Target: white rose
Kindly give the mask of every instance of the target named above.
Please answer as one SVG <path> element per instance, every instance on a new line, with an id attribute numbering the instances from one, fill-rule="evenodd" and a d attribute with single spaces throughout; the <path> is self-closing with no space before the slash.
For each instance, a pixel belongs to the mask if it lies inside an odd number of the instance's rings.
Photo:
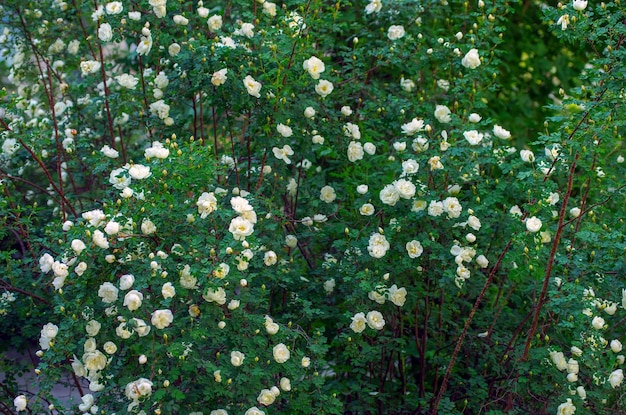
<path id="1" fill-rule="evenodd" d="M 242 23 L 241 28 L 237 31 L 234 33 L 237 34 L 242 35 L 248 38 L 253 38 L 254 36 L 254 25 L 250 23 Z"/>
<path id="2" fill-rule="evenodd" d="M 265 415 L 265 412 L 261 410 L 255 406 L 253 406 L 246 411 L 244 415 Z"/>
<path id="3" fill-rule="evenodd" d="M 320 80 L 316 86 L 315 85 L 315 90 L 317 94 L 324 98 L 329 95 L 333 91 L 334 87 L 332 83 L 326 80 Z"/>
<path id="4" fill-rule="evenodd" d="M 447 214 L 449 218 L 458 218 L 462 212 L 462 207 L 456 197 L 447 197 L 442 203 L 443 209 Z"/>
<path id="5" fill-rule="evenodd" d="M 520 156 L 523 161 L 529 163 L 534 162 L 535 158 L 534 153 L 530 150 L 529 150 L 524 149 L 520 151 Z"/>
<path id="6" fill-rule="evenodd" d="M 482 117 L 479 114 L 475 113 L 471 113 L 468 118 L 469 121 L 473 123 L 477 123 L 481 121 Z"/>
<path id="7" fill-rule="evenodd" d="M 276 128 L 279 134 L 285 138 L 290 137 L 293 135 L 293 131 L 291 127 L 288 126 L 281 123 L 279 123 Z"/>
<path id="8" fill-rule="evenodd" d="M 210 288 L 207 291 L 203 296 L 204 299 L 208 302 L 215 302 L 220 305 L 222 305 L 226 303 L 226 294 L 225 290 L 221 287 L 220 287 L 215 290 Z"/>
<path id="9" fill-rule="evenodd" d="M 400 307 L 404 305 L 406 300 L 407 290 L 403 287 L 399 289 L 395 283 L 389 289 L 387 295 L 389 300 L 395 305 Z"/>
<path id="10" fill-rule="evenodd" d="M 277 9 L 276 4 L 269 1 L 264 1 L 262 5 L 263 9 L 263 13 L 271 17 L 275 17 L 276 15 L 276 11 Z"/>
<path id="11" fill-rule="evenodd" d="M 605 323 L 605 321 L 602 317 L 596 316 L 595 316 L 592 321 L 592 325 L 596 330 L 600 330 L 604 327 Z"/>
<path id="12" fill-rule="evenodd" d="M 169 326 L 173 321 L 173 316 L 172 312 L 168 309 L 164 310 L 157 310 L 152 313 L 151 321 L 152 325 L 159 329 L 163 329 Z"/>
<path id="13" fill-rule="evenodd" d="M 91 320 L 87 323 L 86 328 L 86 330 L 87 334 L 91 337 L 95 337 L 98 333 L 100 331 L 101 325 L 102 324 L 95 320 Z"/>
<path id="14" fill-rule="evenodd" d="M 442 123 L 449 123 L 451 120 L 451 113 L 450 109 L 446 106 L 440 105 L 436 105 L 436 109 L 435 110 L 434 115 L 437 120 Z"/>
<path id="15" fill-rule="evenodd" d="M 309 119 L 314 117 L 316 113 L 315 109 L 309 106 L 310 107 L 305 108 L 304 112 L 304 116 Z"/>
<path id="16" fill-rule="evenodd" d="M 325 202 L 327 203 L 331 203 L 336 199 L 336 195 L 335 191 L 332 187 L 327 185 L 323 187 L 320 191 L 320 199 Z"/>
<path id="17" fill-rule="evenodd" d="M 402 133 L 410 136 L 424 129 L 424 121 L 420 119 L 415 118 L 410 122 L 403 125 L 402 126 Z"/>
<path id="18" fill-rule="evenodd" d="M 303 69 L 307 71 L 313 79 L 319 79 L 321 73 L 325 71 L 325 66 L 323 62 L 318 58 L 313 56 L 303 62 Z"/>
<path id="19" fill-rule="evenodd" d="M 380 191 L 379 196 L 380 200 L 385 204 L 393 206 L 399 201 L 400 195 L 396 187 L 392 184 L 387 185 Z"/>
<path id="20" fill-rule="evenodd" d="M 477 264 L 482 268 L 487 268 L 489 264 L 489 262 L 487 258 L 483 255 L 479 255 L 476 259 Z"/>
<path id="21" fill-rule="evenodd" d="M 351 320 L 352 320 L 350 327 L 355 333 L 359 333 L 363 331 L 364 330 L 366 326 L 367 320 L 364 313 L 362 312 L 361 312 L 354 315 Z"/>
<path id="22" fill-rule="evenodd" d="M 482 140 L 483 138 L 483 134 L 478 132 L 477 130 L 471 130 L 469 131 L 465 131 L 463 134 L 464 138 L 467 140 L 470 145 L 475 145 L 479 144 Z"/>
<path id="23" fill-rule="evenodd" d="M 534 216 L 533 217 L 526 219 L 526 226 L 527 230 L 533 233 L 534 233 L 538 232 L 541 228 L 542 227 L 542 223 L 540 219 Z"/>
<path id="24" fill-rule="evenodd" d="M 420 242 L 416 240 L 413 240 L 409 242 L 408 241 L 405 247 L 407 251 L 410 258 L 417 258 L 421 256 L 423 252 L 423 248 Z"/>
<path id="25" fill-rule="evenodd" d="M 165 299 L 169 298 L 173 298 L 176 294 L 176 292 L 175 288 L 171 282 L 166 282 L 162 287 L 161 291 L 162 295 Z"/>
<path id="26" fill-rule="evenodd" d="M 242 365 L 245 358 L 244 354 L 238 351 L 232 351 L 231 354 L 231 364 L 236 367 L 240 366 Z"/>
<path id="27" fill-rule="evenodd" d="M 287 377 L 282 377 L 280 380 L 280 387 L 283 391 L 287 391 L 286 392 L 291 390 L 291 386 L 290 379 L 286 378 Z"/>
<path id="28" fill-rule="evenodd" d="M 615 353 L 618 353 L 622 351 L 622 344 L 619 340 L 615 339 L 610 342 L 610 346 L 611 350 Z"/>
<path id="29" fill-rule="evenodd" d="M 275 252 L 273 251 L 266 251 L 264 255 L 264 264 L 267 266 L 271 266 L 277 263 L 277 256 Z"/>
<path id="30" fill-rule="evenodd" d="M 377 311 L 369 311 L 366 317 L 368 326 L 373 329 L 380 330 L 382 330 L 385 324 L 385 321 L 381 313 Z"/>
<path id="31" fill-rule="evenodd" d="M 214 86 L 218 86 L 222 85 L 226 82 L 227 78 L 227 68 L 224 68 L 220 70 L 213 73 L 211 80 L 211 82 Z"/>
<path id="32" fill-rule="evenodd" d="M 390 247 L 390 243 L 386 240 L 385 236 L 379 233 L 375 233 L 370 236 L 369 240 L 368 249 L 369 255 L 375 258 L 382 258 L 386 253 Z"/>
<path id="33" fill-rule="evenodd" d="M 276 362 L 281 364 L 286 362 L 290 357 L 290 352 L 287 347 L 283 343 L 279 343 L 279 344 L 273 347 L 273 356 Z"/>
<path id="34" fill-rule="evenodd" d="M 393 25 L 388 28 L 388 32 L 387 36 L 391 41 L 396 40 L 402 38 L 405 34 L 405 30 L 403 26 L 401 25 Z"/>
<path id="35" fill-rule="evenodd" d="M 172 44 L 168 46 L 168 54 L 173 57 L 179 54 L 181 50 L 181 48 L 180 44 L 176 43 L 172 43 Z"/>
<path id="36" fill-rule="evenodd" d="M 136 290 L 131 290 L 125 295 L 123 305 L 127 307 L 130 311 L 136 310 L 141 307 L 143 299 L 143 294 Z"/>
<path id="37" fill-rule="evenodd" d="M 144 179 L 150 176 L 151 175 L 150 168 L 147 166 L 142 165 L 138 164 L 135 164 L 129 168 L 128 172 L 132 179 L 139 180 Z"/>
<path id="38" fill-rule="evenodd" d="M 86 246 L 84 242 L 78 239 L 74 239 L 71 243 L 71 247 L 74 252 L 78 255 L 86 248 Z"/>
<path id="39" fill-rule="evenodd" d="M 103 249 L 108 249 L 110 245 L 106 237 L 103 232 L 99 230 L 95 230 L 92 237 L 92 241 L 93 241 L 95 245 Z"/>
<path id="40" fill-rule="evenodd" d="M 240 216 L 232 219 L 229 226 L 229 231 L 233 236 L 235 240 L 243 241 L 246 237 L 251 235 L 254 231 L 254 225 L 250 221 Z"/>
<path id="41" fill-rule="evenodd" d="M 108 42 L 111 41 L 113 35 L 111 25 L 108 23 L 104 23 L 102 24 L 101 24 L 98 30 L 98 36 L 100 40 L 104 42 Z"/>
<path id="42" fill-rule="evenodd" d="M 96 371 L 101 370 L 105 368 L 107 363 L 107 357 L 103 353 L 98 350 L 94 350 L 84 354 L 81 360 L 82 360 L 85 367 L 88 371 Z"/>
<path id="43" fill-rule="evenodd" d="M 58 261 L 54 261 L 51 268 L 55 276 L 56 277 L 60 277 L 64 278 L 68 276 L 69 274 L 68 268 L 67 264 L 62 263 Z"/>
<path id="44" fill-rule="evenodd" d="M 368 142 L 363 145 L 363 147 L 364 151 L 368 154 L 370 155 L 374 155 L 376 151 L 376 147 L 373 143 L 369 142 Z"/>
<path id="45" fill-rule="evenodd" d="M 293 249 L 293 248 L 297 247 L 298 240 L 296 236 L 292 235 L 287 235 L 285 238 L 285 243 L 288 247 Z"/>
<path id="46" fill-rule="evenodd" d="M 499 138 L 507 140 L 511 138 L 511 133 L 507 130 L 498 125 L 494 125 L 493 130 L 494 135 Z"/>
<path id="47" fill-rule="evenodd" d="M 379 304 L 384 304 L 386 300 L 386 296 L 381 294 L 377 291 L 370 291 L 368 294 L 368 298 L 373 301 L 377 302 Z M 386 287 L 382 286 L 378 286 L 375 288 L 379 289 L 383 289 Z"/>
<path id="48" fill-rule="evenodd" d="M 98 292 L 98 296 L 101 297 L 104 303 L 112 303 L 116 301 L 118 297 L 118 290 L 113 284 L 109 282 L 104 282 L 99 288 Z"/>
<path id="49" fill-rule="evenodd" d="M 263 389 L 257 398 L 257 401 L 261 404 L 267 406 L 271 405 L 275 401 L 276 397 L 269 389 Z"/>
<path id="50" fill-rule="evenodd" d="M 408 180 L 404 179 L 400 179 L 393 182 L 393 184 L 399 196 L 404 199 L 410 199 L 415 195 L 416 191 L 416 187 L 413 183 Z"/>
<path id="51" fill-rule="evenodd" d="M 14 398 L 14 405 L 15 407 L 17 412 L 25 411 L 27 406 L 28 401 L 25 395 L 20 395 Z"/>
<path id="52" fill-rule="evenodd" d="M 127 327 L 127 323 L 123 322 L 121 323 L 116 328 L 116 335 L 122 339 L 126 339 L 130 338 L 133 333 L 129 330 L 125 327 Z"/>
<path id="53" fill-rule="evenodd" d="M 144 235 L 150 235 L 156 232 L 156 226 L 151 220 L 146 218 L 147 219 L 143 219 L 141 226 L 141 230 Z"/>
<path id="54" fill-rule="evenodd" d="M 183 16 L 181 15 L 177 15 L 173 16 L 173 21 L 175 24 L 184 26 L 188 24 L 189 22 L 189 20 Z"/>
<path id="55" fill-rule="evenodd" d="M 369 203 L 366 203 L 361 206 L 359 210 L 359 213 L 364 216 L 370 216 L 374 214 L 375 213 L 375 209 L 373 205 Z"/>
<path id="56" fill-rule="evenodd" d="M 355 141 L 351 141 L 349 145 L 348 146 L 347 152 L 348 160 L 351 162 L 355 162 L 359 160 L 363 159 L 364 154 L 364 150 L 362 144 L 359 142 Z"/>
<path id="57" fill-rule="evenodd" d="M 114 342 L 108 341 L 104 343 L 103 348 L 106 353 L 110 355 L 115 354 L 117 350 L 117 347 Z"/>
<path id="58" fill-rule="evenodd" d="M 150 332 L 151 328 L 144 320 L 136 318 L 132 319 L 134 327 L 133 328 L 136 333 L 141 337 L 147 336 Z"/>
<path id="59" fill-rule="evenodd" d="M 406 79 L 402 77 L 401 78 L 400 85 L 403 90 L 407 92 L 411 92 L 415 87 L 415 85 L 414 81 L 410 79 Z"/>
<path id="60" fill-rule="evenodd" d="M 104 232 L 108 235 L 114 235 L 120 232 L 121 228 L 120 224 L 114 221 L 109 221 L 111 222 L 108 222 L 104 229 Z"/>
<path id="61" fill-rule="evenodd" d="M 618 369 L 614 371 L 609 375 L 609 383 L 611 384 L 612 388 L 616 388 L 621 385 L 622 382 L 624 378 L 623 371 L 622 369 Z"/>
<path id="62" fill-rule="evenodd" d="M 87 264 L 84 262 L 80 262 L 76 267 L 74 270 L 74 271 L 78 276 L 82 276 L 83 274 L 87 269 Z"/>
<path id="63" fill-rule="evenodd" d="M 480 65 L 481 63 L 478 51 L 477 49 L 473 48 L 463 57 L 461 62 L 463 66 L 470 69 L 474 69 Z"/>
<path id="64" fill-rule="evenodd" d="M 221 29 L 223 20 L 222 16 L 216 15 L 210 16 L 207 22 L 210 31 L 215 32 Z"/>
<path id="65" fill-rule="evenodd" d="M 243 82 L 248 94 L 257 98 L 260 98 L 260 90 L 262 86 L 262 85 L 249 75 L 248 75 L 244 78 Z"/>
<path id="66" fill-rule="evenodd" d="M 119 285 L 121 290 L 126 290 L 130 288 L 133 284 L 135 280 L 134 276 L 130 274 L 125 274 L 120 277 Z"/>

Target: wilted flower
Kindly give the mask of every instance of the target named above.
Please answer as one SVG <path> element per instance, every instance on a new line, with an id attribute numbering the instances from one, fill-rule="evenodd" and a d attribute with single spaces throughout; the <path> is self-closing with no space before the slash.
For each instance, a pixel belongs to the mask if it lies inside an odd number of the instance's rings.
<path id="1" fill-rule="evenodd" d="M 557 25 L 561 25 L 561 30 L 566 30 L 570 22 L 568 14 L 564 14 L 558 19 L 556 23 Z"/>
<path id="2" fill-rule="evenodd" d="M 227 68 L 223 68 L 213 73 L 211 78 L 211 82 L 214 86 L 218 86 L 222 85 L 226 82 L 228 69 Z"/>

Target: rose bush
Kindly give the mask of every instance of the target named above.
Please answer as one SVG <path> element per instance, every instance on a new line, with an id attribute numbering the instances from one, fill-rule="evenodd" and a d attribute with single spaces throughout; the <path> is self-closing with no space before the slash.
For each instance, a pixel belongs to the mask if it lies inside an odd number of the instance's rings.
<path id="1" fill-rule="evenodd" d="M 19 247 L 1 252 L 7 264 L 2 286 L 19 298 L 1 297 L 20 321 L 30 321 L 24 335 L 37 342 L 41 393 L 27 397 L 15 384 L 9 387 L 16 411 L 61 412 L 64 404 L 49 393 L 54 383 L 69 370 L 89 389 L 65 411 L 133 413 L 414 413 L 574 413 L 618 413 L 623 407 L 622 333 L 624 251 L 624 178 L 620 73 L 622 68 L 620 4 L 563 4 L 546 10 L 540 37 L 555 28 L 560 45 L 546 52 L 528 46 L 515 57 L 514 33 L 527 8 L 503 2 L 406 2 L 234 1 L 227 6 L 200 1 L 28 2 L 8 0 L 2 10 L 6 28 L 0 40 L 6 47 L 7 88 L 2 95 L 2 181 L 3 241 Z M 539 84 L 543 93 L 535 101 L 504 112 L 503 107 L 535 92 Z M 593 45 L 596 56 L 577 51 L 583 39 Z M 546 55 L 572 60 L 560 70 Z M 43 317 L 29 311 L 32 304 L 42 304 Z M 550 102 L 549 110 L 526 110 Z M 13 319 L 2 319 L 13 334 Z"/>

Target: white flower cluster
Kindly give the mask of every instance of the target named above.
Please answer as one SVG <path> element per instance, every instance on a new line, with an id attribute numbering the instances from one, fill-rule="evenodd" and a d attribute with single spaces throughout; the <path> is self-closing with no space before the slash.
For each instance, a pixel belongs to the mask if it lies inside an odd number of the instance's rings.
<path id="1" fill-rule="evenodd" d="M 240 215 L 231 220 L 229 229 L 235 240 L 244 241 L 246 237 L 251 235 L 254 230 L 254 225 L 258 220 L 253 208 L 246 199 L 240 196 L 236 196 L 230 199 L 232 209 Z"/>
<path id="2" fill-rule="evenodd" d="M 378 311 L 369 311 L 366 316 L 363 312 L 356 313 L 352 318 L 352 321 L 349 327 L 356 333 L 360 333 L 364 331 L 367 326 L 368 326 L 372 329 L 379 331 L 383 329 L 386 323 L 382 314 Z"/>

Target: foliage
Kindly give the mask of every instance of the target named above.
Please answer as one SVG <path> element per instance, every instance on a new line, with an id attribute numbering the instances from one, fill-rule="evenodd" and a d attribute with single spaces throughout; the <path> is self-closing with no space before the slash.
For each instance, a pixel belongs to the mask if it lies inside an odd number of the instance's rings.
<path id="1" fill-rule="evenodd" d="M 1 184 L 3 283 L 3 334 L 26 328 L 15 347 L 38 339 L 40 391 L 31 394 L 6 381 L 7 401 L 35 412 L 196 413 L 343 413 L 347 414 L 506 413 L 623 413 L 623 333 L 625 252 L 623 125 L 623 12 L 620 3 L 548 5 L 495 2 L 326 2 L 321 0 L 272 2 L 121 1 L 97 5 L 55 0 L 34 3 L 9 0 L 3 8 L 6 76 L 3 99 Z M 89 385 L 80 405 L 59 401 L 49 391 L 68 370 Z M 540 27 L 537 37 L 517 44 L 532 31 L 535 23 Z M 542 9 L 542 23 L 528 11 Z"/>

